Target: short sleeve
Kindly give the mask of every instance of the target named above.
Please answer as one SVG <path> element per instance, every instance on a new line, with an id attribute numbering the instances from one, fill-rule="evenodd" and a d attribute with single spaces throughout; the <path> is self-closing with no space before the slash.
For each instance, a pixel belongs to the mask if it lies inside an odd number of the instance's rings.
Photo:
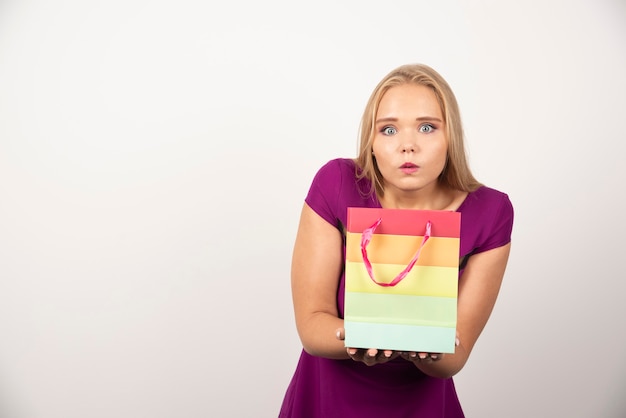
<path id="1" fill-rule="evenodd" d="M 340 160 L 331 160 L 320 168 L 314 177 L 305 200 L 306 203 L 320 216 L 334 226 L 338 226 L 340 222 L 337 214 L 343 179 Z"/>
<path id="2" fill-rule="evenodd" d="M 484 252 L 508 244 L 511 240 L 514 216 L 514 211 L 513 206 L 507 194 L 503 193 L 500 193 L 497 203 L 497 207 L 492 218 L 493 222 L 491 223 L 489 232 L 485 240 L 475 249 L 474 253 Z"/>

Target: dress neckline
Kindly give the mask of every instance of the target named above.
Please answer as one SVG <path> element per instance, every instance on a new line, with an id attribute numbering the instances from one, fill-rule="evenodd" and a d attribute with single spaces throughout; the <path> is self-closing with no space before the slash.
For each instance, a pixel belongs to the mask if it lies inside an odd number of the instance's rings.
<path id="1" fill-rule="evenodd" d="M 469 199 L 468 198 L 473 194 L 485 186 L 480 186 L 479 188 L 471 192 L 468 192 L 464 199 L 463 200 L 458 207 L 454 210 L 449 210 L 452 212 L 461 212 L 461 209 L 465 206 Z M 378 207 L 382 209 L 383 209 L 382 205 L 375 193 L 373 196 Z"/>

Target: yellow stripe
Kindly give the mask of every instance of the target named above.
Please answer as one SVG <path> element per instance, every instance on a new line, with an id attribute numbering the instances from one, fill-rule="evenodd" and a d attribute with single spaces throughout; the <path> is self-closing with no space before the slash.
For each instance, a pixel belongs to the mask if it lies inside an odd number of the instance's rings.
<path id="1" fill-rule="evenodd" d="M 413 257 L 421 244 L 423 237 L 398 235 L 374 234 L 367 248 L 368 257 L 371 263 L 377 263 L 407 265 Z M 420 257 L 416 265 L 429 266 L 458 267 L 460 238 L 431 237 L 424 246 L 421 252 Z M 346 239 L 346 260 L 353 262 L 363 262 L 360 243 L 362 233 L 348 233 Z"/>
<path id="2" fill-rule="evenodd" d="M 421 296 L 451 297 L 456 299 L 458 292 L 458 267 L 415 266 L 403 280 L 393 287 L 382 287 L 373 282 L 362 263 L 346 262 L 346 292 L 358 292 L 388 294 L 403 294 Z M 406 267 L 402 265 L 380 264 L 372 264 L 374 278 L 379 282 L 389 283 Z"/>

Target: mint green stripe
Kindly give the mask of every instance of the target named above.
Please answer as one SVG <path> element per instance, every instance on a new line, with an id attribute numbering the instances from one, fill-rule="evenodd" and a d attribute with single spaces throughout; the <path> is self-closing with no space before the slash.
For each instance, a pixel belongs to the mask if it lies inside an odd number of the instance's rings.
<path id="1" fill-rule="evenodd" d="M 457 298 L 384 294 L 345 292 L 345 299 L 344 318 L 349 321 L 358 322 L 412 325 L 444 327 L 452 328 L 456 326 L 457 306 Z"/>
<path id="2" fill-rule="evenodd" d="M 453 353 L 455 348 L 456 328 L 442 328 L 404 325 L 351 322 L 346 320 L 344 324 L 345 330 L 345 347 L 387 349 L 392 350 L 437 353 Z"/>

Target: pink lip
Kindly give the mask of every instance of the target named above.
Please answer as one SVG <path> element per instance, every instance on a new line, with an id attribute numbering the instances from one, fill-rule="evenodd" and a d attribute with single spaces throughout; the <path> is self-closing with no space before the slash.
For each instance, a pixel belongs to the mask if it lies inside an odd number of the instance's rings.
<path id="1" fill-rule="evenodd" d="M 418 171 L 419 168 L 420 167 L 412 163 L 407 162 L 400 166 L 401 171 L 406 174 L 411 174 L 417 171 Z"/>

